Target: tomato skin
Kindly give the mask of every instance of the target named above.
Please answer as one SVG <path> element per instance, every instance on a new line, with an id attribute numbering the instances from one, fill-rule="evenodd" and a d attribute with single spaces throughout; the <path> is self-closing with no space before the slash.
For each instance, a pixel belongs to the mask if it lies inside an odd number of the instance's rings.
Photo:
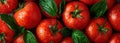
<path id="1" fill-rule="evenodd" d="M 88 8 L 82 3 L 81 2 L 73 1 L 75 2 L 71 2 L 66 5 L 66 7 L 62 16 L 64 24 L 67 26 L 65 27 L 76 29 L 82 30 L 88 23 L 90 19 L 90 16 Z M 75 10 L 75 6 L 77 6 L 78 4 L 78 9 L 81 10 L 80 16 L 82 16 L 79 18 L 75 17 L 77 18 L 73 18 L 71 12 L 73 12 Z"/>
<path id="2" fill-rule="evenodd" d="M 88 5 L 94 5 L 96 3 L 100 2 L 102 0 L 78 0 Z M 115 1 L 116 0 L 106 0 L 108 5 L 108 9 L 109 9 L 114 5 Z"/>
<path id="3" fill-rule="evenodd" d="M 52 16 L 45 11 L 42 11 L 43 14 L 48 18 L 58 18 L 58 13 L 56 16 Z M 57 6 L 58 9 L 60 7 L 60 3 L 63 1 L 60 0 L 54 0 Z"/>
<path id="4" fill-rule="evenodd" d="M 23 9 L 20 10 L 15 13 L 14 17 L 16 21 L 19 26 L 24 27 L 27 29 L 29 29 L 33 28 L 37 25 L 38 25 L 41 19 L 41 14 L 38 6 L 33 2 L 28 2 Z"/>
<path id="5" fill-rule="evenodd" d="M 106 21 L 105 26 L 104 24 L 104 28 L 108 30 L 106 33 L 104 33 L 100 31 L 99 31 L 97 23 L 100 25 L 103 25 L 105 20 L 104 18 L 101 17 L 93 19 L 87 27 L 86 30 L 86 34 L 91 40 L 92 41 L 96 43 L 106 43 L 110 37 L 112 33 L 112 29 L 111 26 L 107 20 Z"/>
<path id="6" fill-rule="evenodd" d="M 7 14 L 11 12 L 12 12 L 12 10 L 16 8 L 18 4 L 18 1 L 16 0 L 6 0 L 6 3 L 2 4 L 1 2 L 0 5 L 0 14 Z"/>
<path id="7" fill-rule="evenodd" d="M 118 33 L 116 34 L 114 34 L 110 40 L 109 43 L 120 43 L 120 34 Z"/>
<path id="8" fill-rule="evenodd" d="M 54 19 L 44 19 L 46 20 L 42 20 L 40 24 L 38 26 L 36 30 L 36 33 L 38 41 L 41 41 L 43 43 L 48 43 L 52 41 L 54 43 L 59 43 L 62 38 L 62 36 L 61 32 L 57 32 L 55 33 L 57 34 L 53 35 L 49 27 L 50 25 L 54 26 L 57 22 L 56 21 L 58 20 Z M 63 28 L 62 24 L 58 21 L 57 30 L 61 30 Z"/>
<path id="9" fill-rule="evenodd" d="M 60 43 L 74 43 L 71 37 L 68 37 L 64 38 L 62 42 Z"/>
<path id="10" fill-rule="evenodd" d="M 25 43 L 23 38 L 23 34 L 21 35 L 20 35 L 12 42 L 15 43 Z"/>
<path id="11" fill-rule="evenodd" d="M 10 43 L 12 41 L 14 34 L 15 34 L 13 30 L 11 30 L 5 22 L 0 19 L 0 34 L 4 33 L 5 35 L 5 39 L 6 43 Z"/>
<path id="12" fill-rule="evenodd" d="M 108 16 L 110 22 L 113 27 L 113 29 L 120 32 L 120 21 L 119 23 L 120 19 L 120 4 L 116 4 L 118 5 L 114 5 L 116 6 L 114 7 L 109 11 Z"/>

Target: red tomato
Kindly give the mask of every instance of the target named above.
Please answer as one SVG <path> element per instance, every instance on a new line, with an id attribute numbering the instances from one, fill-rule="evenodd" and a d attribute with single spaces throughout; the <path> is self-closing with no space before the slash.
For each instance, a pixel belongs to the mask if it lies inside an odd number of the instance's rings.
<path id="1" fill-rule="evenodd" d="M 12 40 L 14 35 L 14 31 L 10 29 L 6 23 L 0 19 L 0 34 L 4 33 L 5 34 L 4 38 L 5 38 L 6 43 L 10 43 Z M 1 40 L 0 42 L 2 43 Z"/>
<path id="2" fill-rule="evenodd" d="M 120 34 L 114 34 L 110 40 L 109 43 L 120 43 Z"/>
<path id="3" fill-rule="evenodd" d="M 12 42 L 15 43 L 25 43 L 23 38 L 23 34 L 19 36 Z"/>
<path id="4" fill-rule="evenodd" d="M 102 1 L 100 0 L 81 0 L 79 1 L 83 2 L 88 5 L 92 5 L 96 3 Z M 106 0 L 108 5 L 108 9 L 110 9 L 114 4 L 115 0 Z"/>
<path id="5" fill-rule="evenodd" d="M 108 14 L 108 17 L 110 22 L 114 28 L 114 30 L 115 30 L 120 32 L 120 4 L 117 4 L 116 6 L 112 8 Z"/>
<path id="6" fill-rule="evenodd" d="M 24 27 L 28 29 L 34 28 L 37 24 L 38 25 L 41 19 L 41 14 L 38 6 L 33 2 L 28 2 L 25 6 L 25 7 L 15 13 L 14 17 L 16 21 L 19 26 Z"/>
<path id="7" fill-rule="evenodd" d="M 101 18 L 96 18 L 92 20 L 88 26 L 87 25 L 86 32 L 87 35 L 93 42 L 98 43 L 106 43 L 111 35 L 112 34 L 112 30 L 111 26 L 108 21 L 103 18 L 99 17 Z"/>
<path id="8" fill-rule="evenodd" d="M 0 14 L 7 14 L 11 12 L 12 12 L 12 10 L 16 8 L 18 4 L 18 1 L 16 0 L 3 0 L 5 1 L 1 0 L 0 1 Z"/>
<path id="9" fill-rule="evenodd" d="M 48 43 L 52 42 L 55 43 L 59 43 L 62 38 L 62 35 L 60 31 L 58 30 L 61 30 L 63 27 L 61 23 L 55 19 L 46 19 L 42 21 L 41 22 L 38 26 L 36 30 L 37 38 L 37 39 L 43 43 Z M 57 24 L 57 25 L 56 26 L 56 24 Z M 55 27 L 56 27 L 56 28 L 55 29 Z"/>
<path id="10" fill-rule="evenodd" d="M 64 38 L 62 42 L 60 43 L 74 43 L 71 37 L 68 37 Z"/>
<path id="11" fill-rule="evenodd" d="M 67 4 L 65 10 L 63 14 L 63 21 L 65 25 L 69 28 L 77 29 L 82 30 L 88 23 L 90 19 L 90 16 L 88 8 L 82 3 L 80 2 L 74 1 L 76 2 L 71 2 Z"/>
<path id="12" fill-rule="evenodd" d="M 58 18 L 58 14 L 57 16 L 52 16 L 46 12 L 44 10 L 43 13 L 47 18 Z M 59 8 L 62 1 L 60 0 L 54 0 L 58 8 Z"/>

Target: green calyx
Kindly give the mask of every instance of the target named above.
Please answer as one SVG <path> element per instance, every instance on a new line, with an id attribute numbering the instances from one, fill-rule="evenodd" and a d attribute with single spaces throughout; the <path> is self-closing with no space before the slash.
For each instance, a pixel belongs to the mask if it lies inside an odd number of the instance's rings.
<path id="1" fill-rule="evenodd" d="M 14 11 L 17 11 L 23 8 L 24 8 L 26 2 L 22 0 L 17 0 L 19 1 L 17 9 Z"/>
<path id="2" fill-rule="evenodd" d="M 80 16 L 81 18 L 80 13 L 83 11 L 78 9 L 78 5 L 74 8 L 76 9 L 72 12 L 71 13 L 73 18 L 77 17 L 80 18 Z"/>
<path id="3" fill-rule="evenodd" d="M 0 3 L 4 4 L 6 1 L 7 0 L 0 0 Z"/>
<path id="4" fill-rule="evenodd" d="M 103 25 L 100 25 L 97 23 L 98 28 L 101 33 L 105 33 L 109 30 L 108 29 L 104 27 L 106 22 L 106 20 Z"/>
<path id="5" fill-rule="evenodd" d="M 55 33 L 59 31 L 60 30 L 57 30 L 58 21 L 54 26 L 50 25 L 49 26 L 50 29 L 53 35 L 57 34 Z"/>
<path id="6" fill-rule="evenodd" d="M 1 34 L 0 35 L 0 41 L 3 43 L 5 43 L 5 34 L 3 33 Z"/>

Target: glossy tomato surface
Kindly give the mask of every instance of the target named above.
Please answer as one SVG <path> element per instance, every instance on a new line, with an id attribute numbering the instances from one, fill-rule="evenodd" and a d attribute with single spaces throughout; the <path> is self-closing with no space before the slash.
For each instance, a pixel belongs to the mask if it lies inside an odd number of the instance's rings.
<path id="1" fill-rule="evenodd" d="M 114 29 L 115 30 L 120 32 L 120 4 L 118 4 L 110 10 L 108 14 L 108 18 Z"/>
<path id="2" fill-rule="evenodd" d="M 12 10 L 16 9 L 16 8 L 18 4 L 18 0 L 0 0 L 0 14 L 7 14 L 11 12 L 12 12 Z"/>
<path id="3" fill-rule="evenodd" d="M 74 43 L 71 37 L 68 37 L 64 38 L 62 42 L 60 43 Z"/>
<path id="4" fill-rule="evenodd" d="M 20 35 L 12 42 L 15 43 L 25 43 L 24 40 L 23 35 L 24 34 Z"/>
<path id="5" fill-rule="evenodd" d="M 37 38 L 37 39 L 43 43 L 49 43 L 51 42 L 55 43 L 59 43 L 61 41 L 62 37 L 62 35 L 60 31 L 63 27 L 62 25 L 58 20 L 54 19 L 45 19 L 41 21 L 36 30 Z M 55 25 L 56 27 L 54 29 L 50 27 L 54 27 Z M 58 25 L 56 25 L 56 24 L 57 24 Z M 55 31 L 56 31 L 56 32 L 55 33 Z"/>
<path id="6" fill-rule="evenodd" d="M 24 27 L 27 29 L 29 29 L 33 28 L 38 25 L 41 19 L 41 14 L 38 6 L 33 2 L 29 2 L 24 6 L 25 7 L 19 10 L 20 11 L 15 12 L 14 17 L 16 21 L 19 26 Z"/>
<path id="7" fill-rule="evenodd" d="M 5 22 L 0 19 L 0 34 L 4 34 L 3 38 L 4 38 L 6 43 L 10 43 L 13 39 L 14 34 L 15 34 L 13 30 L 9 28 L 9 27 Z M 4 43 L 2 42 L 1 41 L 1 40 L 0 41 L 1 43 Z"/>
<path id="8" fill-rule="evenodd" d="M 63 21 L 66 27 L 68 27 L 68 28 L 79 29 L 79 30 L 82 30 L 88 23 L 90 19 L 90 14 L 89 14 L 89 11 L 86 5 L 85 5 L 82 3 L 81 2 L 75 1 L 74 2 L 71 2 L 66 5 L 65 10 L 62 16 Z M 77 15 L 74 14 L 75 11 Z M 76 10 L 78 10 L 78 12 Z M 73 17 L 75 15 L 75 17 Z M 76 8 L 77 8 L 77 9 Z M 77 16 L 78 16 L 78 17 Z"/>
<path id="9" fill-rule="evenodd" d="M 120 34 L 118 33 L 117 33 L 113 35 L 110 40 L 109 43 L 120 43 Z"/>
<path id="10" fill-rule="evenodd" d="M 86 29 L 86 33 L 87 35 L 91 40 L 92 41 L 96 43 L 106 43 L 110 37 L 112 33 L 112 29 L 111 26 L 108 21 L 101 17 L 93 19 L 87 27 Z"/>

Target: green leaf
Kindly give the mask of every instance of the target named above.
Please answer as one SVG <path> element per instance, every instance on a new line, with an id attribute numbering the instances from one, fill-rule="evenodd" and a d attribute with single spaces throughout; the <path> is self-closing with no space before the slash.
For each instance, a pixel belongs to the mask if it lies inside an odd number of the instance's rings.
<path id="1" fill-rule="evenodd" d="M 62 1 L 59 8 L 59 14 L 62 14 L 64 10 L 63 10 L 65 6 L 65 0 L 62 0 Z"/>
<path id="2" fill-rule="evenodd" d="M 72 38 L 75 43 L 89 43 L 87 36 L 82 32 L 78 30 L 74 30 L 72 34 Z"/>
<path id="3" fill-rule="evenodd" d="M 0 41 L 2 41 L 2 43 L 3 43 L 7 42 L 5 40 L 5 34 L 3 33 L 1 34 L 0 35 Z"/>
<path id="4" fill-rule="evenodd" d="M 65 27 L 65 28 L 62 29 L 62 33 L 63 37 L 66 37 L 71 35 L 72 31 L 72 30 L 69 29 Z"/>
<path id="5" fill-rule="evenodd" d="M 5 14 L 0 14 L 0 18 L 8 25 L 10 29 L 15 30 L 16 28 L 17 27 L 18 27 L 13 17 L 9 15 Z"/>
<path id="6" fill-rule="evenodd" d="M 26 32 L 25 30 L 24 37 L 23 35 L 25 43 L 37 43 L 37 41 L 35 37 L 32 32 L 31 32 L 27 30 Z"/>
<path id="7" fill-rule="evenodd" d="M 24 27 L 17 27 L 17 30 L 16 28 L 14 38 L 18 37 L 19 35 L 24 33 L 25 29 Z"/>
<path id="8" fill-rule="evenodd" d="M 42 10 L 46 11 L 46 12 L 52 16 L 56 16 L 58 11 L 58 9 L 56 3 L 55 4 L 54 0 L 39 0 L 39 5 L 41 6 Z"/>
<path id="9" fill-rule="evenodd" d="M 0 18 L 8 25 L 11 30 L 15 31 L 15 33 L 14 38 L 15 38 L 24 32 L 24 28 L 23 27 L 19 27 L 16 23 L 13 17 L 9 15 L 5 14 L 0 14 Z"/>
<path id="10" fill-rule="evenodd" d="M 92 14 L 92 16 L 98 17 L 103 16 L 107 9 L 107 5 L 106 0 L 102 0 L 102 1 L 97 3 L 92 6 L 90 10 Z"/>

